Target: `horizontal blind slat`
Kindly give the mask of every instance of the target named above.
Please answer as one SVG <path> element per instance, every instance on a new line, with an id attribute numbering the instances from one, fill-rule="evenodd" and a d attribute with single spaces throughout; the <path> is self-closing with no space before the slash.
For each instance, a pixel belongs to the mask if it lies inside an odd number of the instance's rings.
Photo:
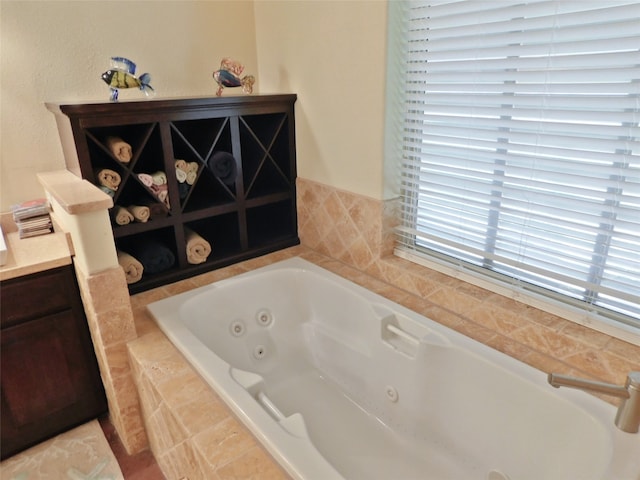
<path id="1" fill-rule="evenodd" d="M 435 2 L 408 2 L 403 43 L 397 91 L 404 104 L 396 106 L 399 149 L 396 154 L 402 206 L 398 240 L 404 248 L 421 251 L 426 248 L 458 258 L 472 266 L 513 277 L 513 281 L 554 290 L 568 298 L 586 302 L 586 309 L 608 309 L 615 318 L 631 316 L 630 323 L 640 326 L 640 33 L 640 3 L 623 1 L 566 2 L 547 0 L 528 2 Z"/>

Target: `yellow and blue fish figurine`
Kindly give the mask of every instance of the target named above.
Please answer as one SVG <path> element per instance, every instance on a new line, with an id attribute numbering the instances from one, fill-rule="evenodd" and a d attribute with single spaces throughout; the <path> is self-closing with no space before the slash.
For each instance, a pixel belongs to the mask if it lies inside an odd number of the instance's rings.
<path id="1" fill-rule="evenodd" d="M 219 87 L 216 92 L 216 96 L 221 96 L 224 87 L 242 87 L 243 92 L 248 94 L 252 93 L 255 81 L 255 77 L 251 75 L 247 75 L 241 78 L 241 75 L 244 70 L 244 66 L 238 62 L 233 60 L 230 58 L 224 58 L 221 63 L 220 69 L 213 72 L 213 77 Z"/>
<path id="2" fill-rule="evenodd" d="M 149 91 L 154 92 L 150 84 L 151 79 L 150 74 L 146 73 L 137 78 L 135 75 L 136 64 L 131 61 L 123 57 L 111 57 L 112 68 L 104 72 L 101 76 L 102 79 L 110 88 L 111 93 L 110 100 L 114 102 L 118 100 L 118 93 L 120 89 L 133 88 L 138 88 L 144 92 L 148 97 Z"/>

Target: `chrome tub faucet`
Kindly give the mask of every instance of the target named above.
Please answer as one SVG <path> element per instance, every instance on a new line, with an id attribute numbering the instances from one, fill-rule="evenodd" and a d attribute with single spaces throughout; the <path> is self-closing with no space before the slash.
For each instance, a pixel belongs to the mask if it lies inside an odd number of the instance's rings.
<path id="1" fill-rule="evenodd" d="M 557 388 L 562 386 L 592 391 L 621 398 L 622 400 L 618 408 L 615 420 L 615 424 L 620 430 L 630 433 L 637 433 L 640 428 L 640 371 L 633 371 L 628 374 L 624 387 L 617 385 L 594 381 L 553 373 L 548 373 L 548 381 L 550 385 Z"/>

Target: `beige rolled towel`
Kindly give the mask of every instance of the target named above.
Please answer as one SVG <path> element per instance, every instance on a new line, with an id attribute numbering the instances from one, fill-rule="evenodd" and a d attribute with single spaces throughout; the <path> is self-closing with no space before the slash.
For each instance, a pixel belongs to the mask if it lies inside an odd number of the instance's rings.
<path id="1" fill-rule="evenodd" d="M 144 268 L 141 262 L 128 253 L 117 250 L 117 256 L 119 265 L 123 268 L 125 275 L 127 283 L 130 284 L 134 283 L 138 281 L 142 278 Z"/>
<path id="2" fill-rule="evenodd" d="M 126 225 L 134 221 L 134 215 L 125 208 L 117 205 L 112 208 L 111 214 L 113 221 L 118 225 Z"/>
<path id="3" fill-rule="evenodd" d="M 137 222 L 144 223 L 148 221 L 150 217 L 150 211 L 149 207 L 141 205 L 131 205 L 126 208 L 132 215 Z"/>
<path id="4" fill-rule="evenodd" d="M 191 264 L 199 264 L 205 262 L 212 251 L 211 246 L 205 239 L 195 232 L 185 227 L 185 235 L 187 260 Z"/>
<path id="5" fill-rule="evenodd" d="M 185 174 L 188 170 L 188 165 L 186 161 L 182 159 L 176 159 L 175 162 L 175 168 L 185 172 Z"/>
<path id="6" fill-rule="evenodd" d="M 130 162 L 132 157 L 132 150 L 131 145 L 124 141 L 118 137 L 107 137 L 106 141 L 106 145 L 117 160 L 121 162 L 126 164 Z"/>
<path id="7" fill-rule="evenodd" d="M 194 184 L 197 177 L 197 171 L 188 171 L 186 177 L 186 182 L 188 185 L 192 185 Z"/>
<path id="8" fill-rule="evenodd" d="M 149 200 L 141 200 L 139 206 L 145 206 L 149 208 L 150 215 L 149 220 L 152 220 L 156 218 L 163 218 L 168 216 L 168 210 L 166 206 L 161 202 L 156 202 Z"/>
<path id="9" fill-rule="evenodd" d="M 111 190 L 116 191 L 121 183 L 121 177 L 116 171 L 106 168 L 104 168 L 97 171 L 96 176 L 99 187 L 100 186 L 106 187 Z"/>

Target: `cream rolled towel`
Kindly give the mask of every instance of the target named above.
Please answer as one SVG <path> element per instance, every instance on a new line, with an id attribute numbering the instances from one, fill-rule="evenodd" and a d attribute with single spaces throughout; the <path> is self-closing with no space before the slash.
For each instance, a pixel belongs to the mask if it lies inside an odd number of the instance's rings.
<path id="1" fill-rule="evenodd" d="M 134 215 L 125 208 L 121 206 L 115 205 L 111 212 L 113 221 L 118 225 L 126 225 L 134 221 Z"/>
<path id="2" fill-rule="evenodd" d="M 118 137 L 107 137 L 106 141 L 106 145 L 117 160 L 121 162 L 126 164 L 130 162 L 132 157 L 132 150 L 131 145 L 124 141 Z"/>
<path id="3" fill-rule="evenodd" d="M 211 245 L 201 236 L 195 232 L 185 227 L 185 235 L 187 260 L 191 264 L 197 264 L 204 263 L 207 259 L 211 252 Z"/>
<path id="4" fill-rule="evenodd" d="M 187 179 L 187 172 L 179 168 L 176 168 L 176 177 L 179 183 L 185 183 L 185 182 Z"/>
<path id="5" fill-rule="evenodd" d="M 99 186 L 102 186 L 114 191 L 117 190 L 121 182 L 121 177 L 116 171 L 106 168 L 104 168 L 97 171 L 96 174 L 97 181 Z"/>
<path id="6" fill-rule="evenodd" d="M 187 171 L 190 172 L 195 172 L 197 173 L 199 169 L 199 165 L 198 162 L 189 162 L 187 165 Z"/>
<path id="7" fill-rule="evenodd" d="M 144 223 L 148 221 L 150 217 L 150 211 L 149 207 L 140 205 L 131 205 L 126 208 L 132 215 L 134 217 L 135 221 L 139 222 Z"/>
<path id="8" fill-rule="evenodd" d="M 127 283 L 130 284 L 134 283 L 138 281 L 142 278 L 144 268 L 141 262 L 128 253 L 117 250 L 117 257 L 119 265 L 123 268 L 125 275 Z"/>
<path id="9" fill-rule="evenodd" d="M 194 184 L 197 177 L 197 172 L 195 171 L 188 171 L 186 177 L 186 182 L 188 185 L 192 185 Z"/>
<path id="10" fill-rule="evenodd" d="M 154 185 L 163 185 L 167 184 L 167 178 L 165 172 L 161 171 L 158 171 L 151 174 L 152 180 Z"/>

